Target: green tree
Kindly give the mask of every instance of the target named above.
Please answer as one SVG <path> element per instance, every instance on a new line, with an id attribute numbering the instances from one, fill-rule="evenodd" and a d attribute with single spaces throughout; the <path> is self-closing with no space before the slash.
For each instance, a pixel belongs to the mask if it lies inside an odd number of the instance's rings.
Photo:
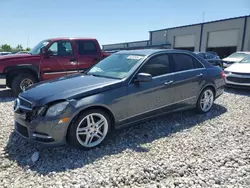
<path id="1" fill-rule="evenodd" d="M 7 51 L 8 52 L 12 51 L 12 50 L 11 46 L 7 44 L 4 44 L 0 46 L 0 50 L 3 51 Z"/>
<path id="2" fill-rule="evenodd" d="M 21 44 L 18 44 L 16 48 L 15 47 L 15 51 L 19 52 L 17 51 L 23 51 L 23 48 Z"/>
<path id="3" fill-rule="evenodd" d="M 26 51 L 30 51 L 31 50 L 28 46 L 25 50 Z"/>

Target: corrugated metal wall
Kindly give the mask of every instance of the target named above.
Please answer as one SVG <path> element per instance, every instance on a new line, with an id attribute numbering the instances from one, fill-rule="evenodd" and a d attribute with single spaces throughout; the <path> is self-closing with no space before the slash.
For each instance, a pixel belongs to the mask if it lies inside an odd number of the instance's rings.
<path id="1" fill-rule="evenodd" d="M 244 18 L 239 18 L 241 19 L 235 19 L 217 22 L 215 22 L 204 24 L 203 29 L 202 37 L 201 50 L 204 51 L 205 51 L 208 46 L 209 40 L 209 33 L 214 32 L 233 30 L 237 29 L 239 33 L 237 39 L 237 50 L 241 50 L 243 33 L 244 27 Z M 220 38 L 221 35 L 217 35 L 216 39 L 217 37 L 218 42 L 220 42 L 224 44 L 228 43 L 227 42 L 223 40 L 235 40 L 235 36 L 234 39 L 229 38 L 225 39 L 226 38 Z"/>
<path id="2" fill-rule="evenodd" d="M 146 41 L 141 41 L 129 42 L 125 43 L 113 44 L 103 45 L 102 48 L 104 50 L 117 50 L 130 48 L 145 47 L 149 45 L 149 40 L 144 40 Z"/>
<path id="3" fill-rule="evenodd" d="M 151 45 L 153 46 L 165 44 L 171 44 L 170 48 L 178 48 L 193 47 L 195 51 L 206 51 L 207 47 L 219 47 L 236 45 L 238 51 L 242 49 L 250 51 L 250 16 L 248 16 L 245 23 L 245 17 L 234 18 L 225 20 L 204 23 L 185 26 L 154 31 L 150 31 L 150 41 L 139 41 L 126 43 L 103 45 L 103 50 L 134 48 L 146 46 L 148 47 Z M 243 44 L 242 42 L 244 35 L 244 27 L 246 22 L 245 39 Z"/>

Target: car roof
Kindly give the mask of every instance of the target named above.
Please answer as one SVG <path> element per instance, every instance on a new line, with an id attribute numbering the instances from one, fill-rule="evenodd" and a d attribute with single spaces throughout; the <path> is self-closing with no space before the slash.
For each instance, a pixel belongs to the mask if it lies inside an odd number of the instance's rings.
<path id="1" fill-rule="evenodd" d="M 50 38 L 45 40 L 49 40 L 54 41 L 57 40 L 97 40 L 95 38 L 91 38 L 77 37 L 60 37 L 56 38 Z"/>
<path id="2" fill-rule="evenodd" d="M 152 55 L 156 53 L 163 52 L 172 52 L 170 53 L 180 52 L 192 54 L 193 53 L 185 50 L 168 49 L 142 49 L 140 50 L 123 50 L 116 53 L 117 54 L 128 54 L 141 55 L 148 56 Z"/>
<path id="3" fill-rule="evenodd" d="M 203 53 L 204 54 L 209 52 L 194 52 L 192 53 L 198 54 Z"/>
<path id="4" fill-rule="evenodd" d="M 205 51 L 199 52 L 200 51 L 196 51 L 192 53 L 199 54 L 210 54 L 214 55 L 216 52 L 209 51 L 203 52 Z"/>

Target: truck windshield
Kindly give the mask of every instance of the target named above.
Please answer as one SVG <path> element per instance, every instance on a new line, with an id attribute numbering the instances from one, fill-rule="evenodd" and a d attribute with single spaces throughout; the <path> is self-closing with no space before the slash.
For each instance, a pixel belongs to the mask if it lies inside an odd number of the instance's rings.
<path id="1" fill-rule="evenodd" d="M 105 77 L 118 79 L 122 79 L 126 77 L 130 72 L 132 69 L 138 62 L 143 60 L 144 58 L 145 57 L 141 55 L 121 54 L 114 54 L 110 56 L 101 61 L 90 69 L 87 73 L 87 74 L 101 77 Z"/>
<path id="2" fill-rule="evenodd" d="M 47 46 L 49 44 L 50 40 L 46 40 L 42 41 L 39 43 L 32 49 L 31 50 L 29 53 L 33 55 L 36 55 L 40 53 L 40 49 L 43 47 Z"/>

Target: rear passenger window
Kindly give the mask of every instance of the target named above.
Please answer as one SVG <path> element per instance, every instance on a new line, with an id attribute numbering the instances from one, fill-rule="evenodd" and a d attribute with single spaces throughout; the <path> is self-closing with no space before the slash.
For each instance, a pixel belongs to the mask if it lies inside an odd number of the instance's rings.
<path id="1" fill-rule="evenodd" d="M 169 73 L 170 73 L 170 67 L 169 56 L 166 54 L 162 54 L 164 55 L 158 55 L 153 57 L 146 62 L 142 67 L 139 72 L 142 73 L 148 73 L 152 75 L 153 77 L 163 75 Z"/>
<path id="2" fill-rule="evenodd" d="M 92 55 L 97 53 L 97 49 L 95 43 L 92 41 L 77 41 L 78 50 L 78 54 L 81 55 Z"/>
<path id="3" fill-rule="evenodd" d="M 199 61 L 194 58 L 193 59 L 194 67 L 197 68 L 204 68 L 204 67 Z"/>
<path id="4" fill-rule="evenodd" d="M 181 71 L 187 70 L 194 69 L 194 66 L 192 57 L 188 55 L 184 54 L 173 54 L 173 58 L 175 63 L 175 70 L 176 72 Z"/>
<path id="5" fill-rule="evenodd" d="M 203 68 L 203 65 L 191 56 L 186 54 L 173 54 L 173 58 L 175 63 L 175 72 L 183 71 L 188 70 L 199 68 Z"/>

